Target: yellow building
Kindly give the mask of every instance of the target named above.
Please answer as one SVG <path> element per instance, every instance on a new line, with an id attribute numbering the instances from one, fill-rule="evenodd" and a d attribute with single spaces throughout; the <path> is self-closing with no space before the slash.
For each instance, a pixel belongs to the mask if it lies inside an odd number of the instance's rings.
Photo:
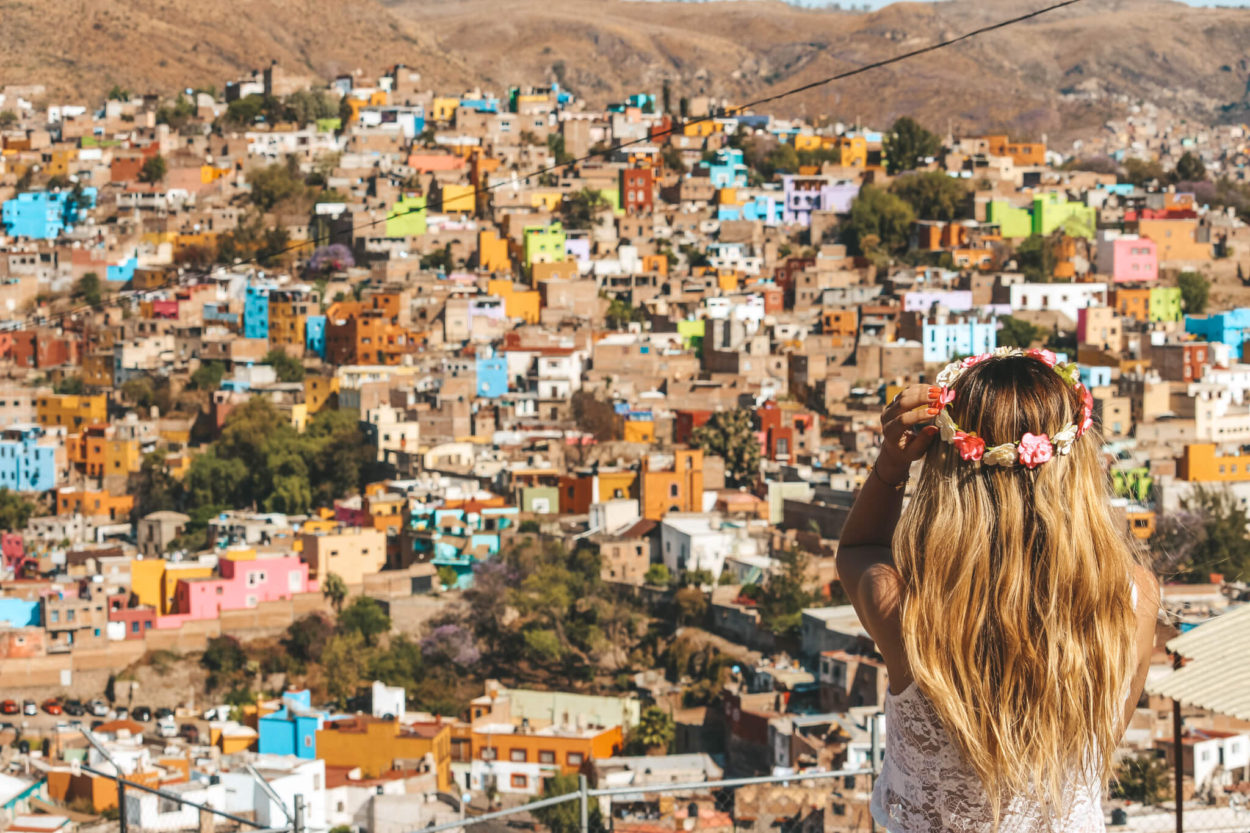
<path id="1" fill-rule="evenodd" d="M 460 105 L 460 99 L 455 97 L 435 97 L 432 102 L 428 115 L 431 120 L 439 122 L 447 122 L 451 121 Z"/>
<path id="2" fill-rule="evenodd" d="M 564 195 L 559 192 L 535 192 L 531 194 L 531 207 L 538 208 L 553 213 L 559 210 L 563 201 Z"/>
<path id="3" fill-rule="evenodd" d="M 796 151 L 812 151 L 819 150 L 822 146 L 822 141 L 821 137 L 813 134 L 798 134 L 793 137 L 793 145 Z"/>
<path id="4" fill-rule="evenodd" d="M 441 186 L 441 212 L 446 213 L 473 213 L 476 209 L 476 191 L 472 185 L 464 184 L 449 184 Z"/>
<path id="5" fill-rule="evenodd" d="M 378 573 L 386 565 L 386 535 L 374 529 L 345 527 L 336 527 L 334 531 L 314 534 L 303 533 L 300 537 L 302 544 L 301 559 L 309 564 L 310 578 L 322 583 L 330 573 L 338 575 L 349 586 L 363 584 L 364 578 Z"/>
<path id="6" fill-rule="evenodd" d="M 495 230 L 485 229 L 478 234 L 478 271 L 495 272 L 510 272 L 512 267 L 508 249 L 508 240 L 499 237 Z"/>
<path id="7" fill-rule="evenodd" d="M 374 778 L 400 768 L 395 765 L 401 761 L 416 762 L 428 755 L 433 759 L 439 789 L 445 791 L 451 789 L 451 723 L 440 721 L 403 726 L 396 720 L 386 720 L 360 715 L 331 723 L 316 732 L 316 753 L 328 766 L 359 767 L 364 778 Z"/>
<path id="8" fill-rule="evenodd" d="M 107 398 L 104 394 L 94 396 L 45 394 L 39 397 L 36 407 L 36 420 L 43 427 L 65 426 L 72 429 L 79 429 L 85 426 L 103 423 L 107 420 Z"/>
<path id="9" fill-rule="evenodd" d="M 337 377 L 307 376 L 304 383 L 305 393 L 305 405 L 309 414 L 314 414 L 318 412 L 331 402 L 332 398 L 337 396 L 340 388 L 340 381 Z"/>
<path id="10" fill-rule="evenodd" d="M 213 567 L 194 562 L 162 562 L 165 567 L 161 579 L 161 603 L 160 610 L 162 614 L 187 611 L 177 611 L 175 601 L 178 582 L 185 579 L 211 578 L 214 574 Z"/>
<path id="11" fill-rule="evenodd" d="M 493 279 L 488 282 L 488 294 L 500 297 L 504 300 L 506 316 L 510 318 L 520 318 L 529 324 L 535 324 L 539 321 L 541 305 L 540 292 L 533 290 L 518 290 L 512 280 L 505 279 Z"/>
<path id="12" fill-rule="evenodd" d="M 626 442 L 651 443 L 655 442 L 655 425 L 653 421 L 627 421 L 624 423 L 623 440 Z"/>

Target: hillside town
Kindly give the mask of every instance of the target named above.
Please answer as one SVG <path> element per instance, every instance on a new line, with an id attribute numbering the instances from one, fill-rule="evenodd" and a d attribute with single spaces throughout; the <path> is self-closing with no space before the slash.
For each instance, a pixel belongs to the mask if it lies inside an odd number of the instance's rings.
<path id="1" fill-rule="evenodd" d="M 0 89 L 0 830 L 212 830 L 200 803 L 268 828 L 400 833 L 578 791 L 628 788 L 593 799 L 589 822 L 558 804 L 521 816 L 554 831 L 867 831 L 872 772 L 885 745 L 886 667 L 839 584 L 834 558 L 843 524 L 881 443 L 881 406 L 954 359 L 1007 347 L 1040 348 L 1079 364 L 1101 434 L 1118 517 L 1165 582 L 1152 671 L 1125 738 L 1106 813 L 1126 830 L 1171 829 L 1176 765 L 1191 830 L 1210 812 L 1243 812 L 1250 796 L 1250 709 L 1204 623 L 1250 647 L 1250 127 L 1197 124 L 1145 103 L 1131 104 L 1094 134 L 1053 147 L 1044 135 L 950 135 L 907 118 L 868 127 L 846 113 L 787 119 L 664 86 L 598 109 L 557 84 L 506 89 L 432 90 L 408 67 L 316 79 L 277 65 L 170 96 L 113 88 L 103 101 L 62 101 L 35 84 Z M 690 785 L 724 778 L 852 773 L 822 780 L 763 780 L 729 792 Z"/>

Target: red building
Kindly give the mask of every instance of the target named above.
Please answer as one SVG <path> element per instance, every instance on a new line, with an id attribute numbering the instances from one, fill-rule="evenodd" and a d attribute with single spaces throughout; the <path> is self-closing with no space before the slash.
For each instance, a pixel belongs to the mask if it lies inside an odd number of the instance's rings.
<path id="1" fill-rule="evenodd" d="M 640 168 L 622 170 L 620 188 L 621 204 L 627 215 L 648 214 L 652 212 L 653 206 L 654 180 L 653 172 L 649 169 Z"/>
<path id="2" fill-rule="evenodd" d="M 76 342 L 47 330 L 37 329 L 16 332 L 12 336 L 12 342 L 9 353 L 12 360 L 17 367 L 44 368 L 78 363 L 78 351 Z"/>
<path id="3" fill-rule="evenodd" d="M 707 423 L 714 411 L 708 410 L 676 410 L 675 414 L 674 429 L 674 443 L 680 445 L 689 445 L 691 434 L 694 429 Z"/>

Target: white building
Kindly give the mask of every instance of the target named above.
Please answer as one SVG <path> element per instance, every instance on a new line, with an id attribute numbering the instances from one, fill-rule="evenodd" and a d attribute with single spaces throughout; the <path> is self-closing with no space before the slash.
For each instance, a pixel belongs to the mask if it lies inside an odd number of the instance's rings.
<path id="1" fill-rule="evenodd" d="M 378 461 L 385 461 L 389 455 L 404 451 L 413 451 L 418 448 L 420 435 L 419 422 L 405 419 L 405 412 L 389 405 L 382 405 L 365 412 L 365 422 L 371 427 L 370 431 L 375 437 Z"/>
<path id="2" fill-rule="evenodd" d="M 1107 306 L 1107 284 L 1102 282 L 1085 283 L 1020 283 L 1009 287 L 1011 308 L 1016 311 L 1055 311 L 1065 315 L 1074 326 L 1081 308 Z"/>
<path id="3" fill-rule="evenodd" d="M 766 551 L 759 539 L 749 534 L 749 527 L 742 522 L 723 519 L 718 513 L 668 513 L 661 523 L 661 555 L 664 563 L 674 575 L 681 575 L 684 571 L 705 570 L 710 572 L 714 580 L 718 579 L 724 567 L 726 557 L 759 556 Z"/>
<path id="4" fill-rule="evenodd" d="M 374 717 L 381 718 L 391 717 L 397 719 L 401 719 L 405 713 L 406 705 L 405 689 L 401 686 L 389 686 L 382 682 L 374 680 L 371 687 L 371 712 Z"/>
<path id="5" fill-rule="evenodd" d="M 325 762 L 321 759 L 304 760 L 295 756 L 273 755 L 257 755 L 252 764 L 280 799 L 287 812 L 285 814 L 247 770 L 241 768 L 220 773 L 219 780 L 225 791 L 225 810 L 234 813 L 254 813 L 254 819 L 268 828 L 288 827 L 287 815 L 294 816 L 296 795 L 302 796 L 304 804 L 304 817 L 306 829 L 326 829 L 326 783 Z"/>
<path id="6" fill-rule="evenodd" d="M 200 810 L 194 805 L 180 803 L 172 799 L 137 790 L 129 790 L 126 794 L 126 815 L 129 823 L 144 831 L 164 831 L 193 830 L 199 828 Z M 164 785 L 161 789 L 196 803 L 222 808 L 226 802 L 226 790 L 221 784 L 209 784 L 193 782 Z"/>

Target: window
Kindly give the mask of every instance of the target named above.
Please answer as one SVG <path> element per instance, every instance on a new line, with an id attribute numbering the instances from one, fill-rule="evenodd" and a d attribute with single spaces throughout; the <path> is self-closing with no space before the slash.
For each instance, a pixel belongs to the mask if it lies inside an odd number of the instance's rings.
<path id="1" fill-rule="evenodd" d="M 497 759 L 497 750 L 493 747 L 483 747 L 481 751 L 481 759 L 490 761 Z"/>
<path id="2" fill-rule="evenodd" d="M 512 774 L 510 778 L 510 783 L 513 788 L 523 789 L 527 788 L 527 778 L 525 775 L 517 774 Z"/>
<path id="3" fill-rule="evenodd" d="M 527 755 L 526 750 L 513 748 L 510 752 L 509 760 L 513 762 L 527 762 Z"/>
<path id="4" fill-rule="evenodd" d="M 583 763 L 584 755 L 578 752 L 569 752 L 567 755 L 566 761 L 569 766 L 579 766 Z"/>
<path id="5" fill-rule="evenodd" d="M 670 496 L 671 497 L 675 498 L 679 496 L 679 488 L 676 483 L 672 483 L 669 488 Z"/>

